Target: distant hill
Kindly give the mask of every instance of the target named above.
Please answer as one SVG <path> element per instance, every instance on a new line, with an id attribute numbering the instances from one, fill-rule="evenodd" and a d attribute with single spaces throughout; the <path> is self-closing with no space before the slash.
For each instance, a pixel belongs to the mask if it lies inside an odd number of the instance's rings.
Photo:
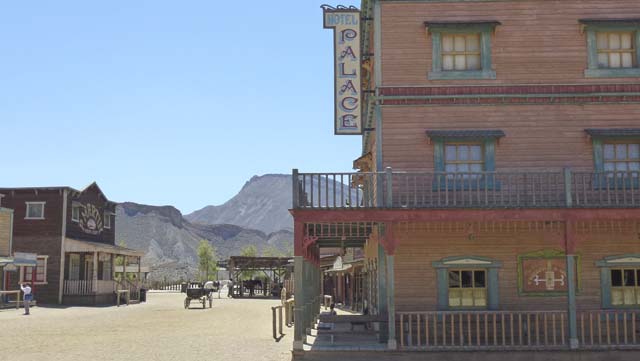
<path id="1" fill-rule="evenodd" d="M 293 231 L 293 219 L 289 211 L 292 206 L 292 175 L 276 174 L 268 174 L 261 176 L 254 176 L 246 183 L 238 194 L 222 205 L 216 206 L 207 206 L 184 217 L 190 222 L 201 224 L 233 224 L 253 229 L 257 229 L 267 233 L 283 230 Z M 320 197 L 316 195 L 313 200 L 315 205 L 324 204 L 327 192 L 331 195 L 336 194 L 338 198 L 346 198 L 343 202 L 347 202 L 347 195 L 351 194 L 351 204 L 355 203 L 357 199 L 354 190 L 349 192 L 348 186 L 339 182 L 326 182 L 324 178 L 313 177 L 305 182 L 307 191 L 322 189 Z M 336 193 L 332 190 L 336 187 Z"/>
<path id="2" fill-rule="evenodd" d="M 165 278 L 171 280 L 190 278 L 194 277 L 197 267 L 197 259 L 196 250 L 200 241 L 204 239 L 208 240 L 216 249 L 219 259 L 225 259 L 232 255 L 237 255 L 246 245 L 255 245 L 261 253 L 267 248 L 274 247 L 285 255 L 292 252 L 293 238 L 292 232 L 288 230 L 281 230 L 268 234 L 262 231 L 229 224 L 207 225 L 192 224 L 183 218 L 182 214 L 175 208 L 171 206 L 156 207 L 129 202 L 119 204 L 116 210 L 116 239 L 123 242 L 129 247 L 145 251 L 143 263 L 152 267 L 150 279 L 161 280 Z"/>
<path id="3" fill-rule="evenodd" d="M 184 217 L 190 222 L 202 224 L 232 224 L 268 232 L 276 232 L 282 230 L 293 230 L 293 220 L 288 211 L 292 204 L 292 190 L 291 175 L 275 174 L 268 174 L 261 176 L 254 176 L 246 183 L 238 194 L 222 205 L 216 206 L 207 206 Z"/>

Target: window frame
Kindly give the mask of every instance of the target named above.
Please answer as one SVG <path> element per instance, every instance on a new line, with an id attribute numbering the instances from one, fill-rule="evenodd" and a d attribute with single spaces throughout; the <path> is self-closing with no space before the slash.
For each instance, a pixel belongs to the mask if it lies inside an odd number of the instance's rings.
<path id="1" fill-rule="evenodd" d="M 427 33 L 431 34 L 432 54 L 432 64 L 431 71 L 427 74 L 429 80 L 447 80 L 470 79 L 497 79 L 496 73 L 493 69 L 492 56 L 492 35 L 495 31 L 495 27 L 501 23 L 493 21 L 486 22 L 461 22 L 437 23 L 425 22 Z M 443 58 L 442 53 L 442 34 L 466 34 L 470 35 L 474 34 L 478 34 L 480 38 L 480 70 L 444 70 L 442 62 Z"/>
<path id="2" fill-rule="evenodd" d="M 498 269 L 502 267 L 502 262 L 483 257 L 469 256 L 455 256 L 444 258 L 438 261 L 431 262 L 436 271 L 437 295 L 437 306 L 438 310 L 478 310 L 482 309 L 491 310 L 497 310 L 499 306 L 499 294 Z M 484 270 L 485 272 L 486 306 L 449 306 L 449 270 Z"/>
<path id="3" fill-rule="evenodd" d="M 26 272 L 26 268 L 32 268 L 32 266 L 24 266 L 20 267 L 20 276 L 19 274 L 20 283 L 27 283 L 37 285 L 48 285 L 48 271 L 47 273 L 48 265 L 48 261 L 49 255 L 37 255 L 37 262 L 43 259 L 44 263 L 43 281 L 38 281 L 38 266 L 36 263 L 36 280 L 32 281 L 33 280 L 27 280 L 25 276 L 31 272 Z"/>
<path id="4" fill-rule="evenodd" d="M 605 171 L 604 166 L 605 162 L 604 155 L 604 148 L 605 144 L 640 144 L 640 137 L 636 136 L 591 136 L 592 140 L 594 167 L 595 174 L 593 179 L 594 187 L 599 188 L 624 188 L 640 188 L 640 171 L 627 171 L 627 173 L 635 172 L 638 173 L 639 177 L 623 178 L 609 177 L 609 173 L 616 175 L 617 171 L 611 172 Z"/>
<path id="5" fill-rule="evenodd" d="M 640 254 L 624 254 L 622 255 L 618 255 L 605 257 L 601 260 L 596 262 L 596 266 L 600 268 L 600 281 L 601 303 L 601 307 L 604 309 L 640 309 L 640 304 L 632 305 L 613 305 L 611 291 L 612 287 L 611 274 L 611 270 L 616 269 L 640 269 Z M 635 283 L 639 283 L 637 279 Z"/>
<path id="6" fill-rule="evenodd" d="M 462 267 L 458 268 L 454 268 L 448 269 L 448 273 L 454 272 L 458 272 L 460 275 L 459 284 L 460 288 L 452 288 L 450 282 L 451 278 L 449 278 L 448 292 L 448 296 L 449 302 L 448 304 L 451 309 L 462 309 L 471 308 L 484 309 L 488 303 L 488 293 L 487 270 L 483 268 L 477 268 Z M 459 289 L 462 294 L 462 290 L 467 289 L 472 289 L 472 298 L 474 305 L 463 305 L 463 297 L 461 293 L 460 300 L 460 306 L 455 306 L 451 305 L 451 293 L 452 289 Z M 484 291 L 484 306 L 480 305 L 475 305 L 475 290 L 480 289 Z M 475 276 L 476 272 L 480 272 L 484 273 L 485 280 L 484 281 L 485 284 L 484 287 L 475 287 Z M 471 278 L 472 287 L 463 287 L 462 282 L 462 272 L 471 272 Z"/>
<path id="7" fill-rule="evenodd" d="M 44 220 L 45 218 L 45 212 L 46 202 L 44 201 L 32 201 L 28 202 L 25 202 L 26 206 L 25 211 L 25 218 L 23 219 L 30 220 Z M 29 214 L 29 210 L 32 205 L 41 205 L 42 207 L 42 213 L 40 217 L 30 217 Z"/>
<path id="8" fill-rule="evenodd" d="M 587 68 L 584 72 L 585 78 L 612 78 L 635 77 L 640 77 L 640 22 L 631 20 L 620 19 L 618 20 L 594 20 L 587 19 L 579 21 L 583 27 L 583 31 L 586 35 L 587 53 Z M 635 66 L 631 68 L 603 68 L 599 67 L 597 41 L 597 32 L 605 32 L 609 33 L 622 32 L 632 32 L 633 36 L 632 43 L 635 49 Z"/>
<path id="9" fill-rule="evenodd" d="M 74 222 L 78 223 L 80 220 L 80 216 L 81 206 L 78 204 L 72 204 L 71 221 Z M 78 212 L 77 218 L 74 218 L 74 211 L 77 210 Z"/>
<path id="10" fill-rule="evenodd" d="M 103 214 L 103 228 L 106 229 L 111 229 L 111 217 L 112 213 L 108 211 L 104 211 Z"/>

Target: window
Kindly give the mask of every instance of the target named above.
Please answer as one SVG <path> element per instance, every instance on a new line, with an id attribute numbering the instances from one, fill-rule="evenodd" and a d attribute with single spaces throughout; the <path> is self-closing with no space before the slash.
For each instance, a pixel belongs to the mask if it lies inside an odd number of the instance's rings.
<path id="1" fill-rule="evenodd" d="M 604 69 L 611 68 L 632 68 L 636 66 L 636 58 L 634 40 L 635 36 L 633 32 L 596 32 L 596 38 L 598 61 L 598 68 Z"/>
<path id="2" fill-rule="evenodd" d="M 618 143 L 610 142 L 603 144 L 603 164 L 605 172 L 636 172 L 640 171 L 640 143 L 632 143 L 624 142 Z"/>
<path id="3" fill-rule="evenodd" d="M 80 278 L 80 255 L 78 254 L 70 254 L 69 257 L 69 274 L 68 279 L 71 280 L 79 280 Z"/>
<path id="4" fill-rule="evenodd" d="M 449 307 L 486 307 L 487 303 L 486 276 L 486 271 L 482 270 L 449 270 Z"/>
<path id="5" fill-rule="evenodd" d="M 640 305 L 640 268 L 619 268 L 619 269 L 610 269 L 611 285 L 611 302 L 612 306 L 623 306 Z"/>
<path id="6" fill-rule="evenodd" d="M 431 264 L 436 270 L 437 277 L 438 309 L 444 310 L 462 308 L 485 308 L 493 310 L 498 309 L 498 270 L 501 266 L 501 262 L 479 257 L 448 257 Z"/>
<path id="7" fill-rule="evenodd" d="M 450 173 L 478 173 L 483 171 L 484 167 L 483 153 L 482 144 L 452 143 L 445 143 L 445 172 Z"/>
<path id="8" fill-rule="evenodd" d="M 606 20 L 580 20 L 586 36 L 588 59 L 588 66 L 585 72 L 585 77 L 640 77 L 640 68 L 638 62 L 640 55 L 640 21 L 624 19 L 608 19 Z"/>
<path id="9" fill-rule="evenodd" d="M 104 214 L 104 228 L 106 229 L 110 229 L 111 227 L 111 213 L 107 211 L 105 211 Z"/>
<path id="10" fill-rule="evenodd" d="M 479 32 L 474 34 L 441 34 L 442 48 L 442 71 L 465 70 L 481 70 L 480 36 Z"/>
<path id="11" fill-rule="evenodd" d="M 26 202 L 26 214 L 25 219 L 44 219 L 44 212 L 45 202 Z"/>
<path id="12" fill-rule="evenodd" d="M 636 308 L 640 306 L 640 254 L 626 254 L 606 257 L 602 260 L 596 262 L 596 266 L 600 267 L 601 296 L 602 308 L 608 308 L 617 307 L 621 308 L 628 307 L 634 307 Z"/>
<path id="13" fill-rule="evenodd" d="M 79 222 L 80 218 L 80 214 L 81 206 L 79 205 L 73 205 L 72 208 L 72 218 L 71 218 L 73 222 Z"/>
<path id="14" fill-rule="evenodd" d="M 21 282 L 31 283 L 33 280 L 35 284 L 47 284 L 47 262 L 48 256 L 37 256 L 37 264 L 35 268 L 35 281 L 33 279 L 33 275 L 34 267 L 23 267 L 22 272 Z"/>
<path id="15" fill-rule="evenodd" d="M 492 70 L 491 49 L 491 36 L 496 26 L 501 23 L 493 21 L 463 23 L 457 22 L 446 22 L 440 23 L 426 22 L 425 25 L 431 35 L 432 47 L 432 68 L 428 75 L 429 80 L 482 79 L 496 79 L 496 73 Z"/>
<path id="16" fill-rule="evenodd" d="M 102 265 L 102 280 L 111 280 L 112 278 L 112 265 L 110 260 L 104 260 L 106 261 L 101 261 Z"/>

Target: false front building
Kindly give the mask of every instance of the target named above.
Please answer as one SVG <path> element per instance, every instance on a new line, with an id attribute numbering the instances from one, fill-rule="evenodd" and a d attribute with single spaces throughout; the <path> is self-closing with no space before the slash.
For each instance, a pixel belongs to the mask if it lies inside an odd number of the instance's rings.
<path id="1" fill-rule="evenodd" d="M 306 337 L 318 312 L 321 275 L 318 266 L 319 247 L 363 247 L 366 255 L 363 294 L 371 314 L 380 316 L 378 338 L 384 343 L 368 345 L 368 349 L 421 350 L 549 350 L 634 348 L 640 346 L 640 85 L 640 2 L 633 0 L 500 1 L 482 0 L 384 1 L 364 0 L 358 17 L 355 8 L 325 8 L 325 26 L 336 28 L 336 133 L 362 133 L 363 149 L 354 173 L 302 173 L 294 170 L 293 209 L 295 236 L 297 314 L 294 350 L 317 351 L 323 336 Z M 347 118 L 342 112 L 356 107 L 344 94 L 361 101 L 361 112 Z M 353 72 L 348 62 L 354 53 L 361 57 L 362 67 Z M 355 89 L 343 83 L 350 74 L 361 78 Z M 350 40 L 360 51 L 344 51 Z M 347 30 L 359 32 L 359 39 L 345 36 Z"/>
<path id="2" fill-rule="evenodd" d="M 117 270 L 129 271 L 134 263 L 140 273 L 140 260 L 142 252 L 115 245 L 115 203 L 108 200 L 98 186 L 94 183 L 81 191 L 68 187 L 26 188 L 1 188 L 0 193 L 4 195 L 2 206 L 13 210 L 13 234 L 12 247 L 14 253 L 34 259 L 38 263 L 33 267 L 20 266 L 10 280 L 7 289 L 19 289 L 18 283 L 28 283 L 32 285 L 35 300 L 39 303 L 60 304 L 104 304 L 115 303 L 116 290 L 128 290 L 132 295 L 138 292 L 139 284 L 128 277 L 114 277 Z"/>

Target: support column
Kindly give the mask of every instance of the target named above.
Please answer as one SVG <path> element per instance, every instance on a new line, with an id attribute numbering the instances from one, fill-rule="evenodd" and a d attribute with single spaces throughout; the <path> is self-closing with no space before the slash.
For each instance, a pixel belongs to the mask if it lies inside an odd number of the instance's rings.
<path id="1" fill-rule="evenodd" d="M 567 283 L 568 320 L 569 338 L 569 345 L 571 349 L 577 349 L 579 346 L 579 341 L 577 335 L 576 293 L 576 287 L 575 258 L 574 254 L 577 243 L 575 228 L 575 223 L 572 221 L 565 221 L 565 247 L 566 261 Z"/>
<path id="2" fill-rule="evenodd" d="M 306 339 L 304 320 L 304 263 L 303 256 L 294 256 L 294 263 L 295 284 L 294 295 L 294 311 L 295 315 L 294 324 L 294 337 L 293 350 L 303 350 L 303 346 Z"/>
<path id="3" fill-rule="evenodd" d="M 569 345 L 571 349 L 577 349 L 579 346 L 579 341 L 577 335 L 577 324 L 576 301 L 576 287 L 575 283 L 576 278 L 575 269 L 575 256 L 571 254 L 567 254 L 566 257 L 567 277 L 568 295 L 567 299 L 568 301 L 568 315 L 569 337 Z"/>
<path id="4" fill-rule="evenodd" d="M 387 273 L 387 297 L 388 319 L 388 347 L 391 351 L 397 349 L 396 332 L 395 312 L 394 275 L 394 255 L 386 255 Z"/>
<path id="5" fill-rule="evenodd" d="M 378 245 L 378 260 L 377 258 L 378 265 L 377 270 L 378 268 L 378 315 L 385 315 L 388 313 L 387 302 L 387 279 L 386 257 L 384 249 L 381 245 Z M 381 323 L 379 333 L 379 342 L 388 342 L 388 324 Z"/>
<path id="6" fill-rule="evenodd" d="M 92 291 L 94 295 L 97 294 L 98 284 L 98 256 L 99 252 L 95 251 L 93 253 L 93 263 L 92 284 Z"/>

